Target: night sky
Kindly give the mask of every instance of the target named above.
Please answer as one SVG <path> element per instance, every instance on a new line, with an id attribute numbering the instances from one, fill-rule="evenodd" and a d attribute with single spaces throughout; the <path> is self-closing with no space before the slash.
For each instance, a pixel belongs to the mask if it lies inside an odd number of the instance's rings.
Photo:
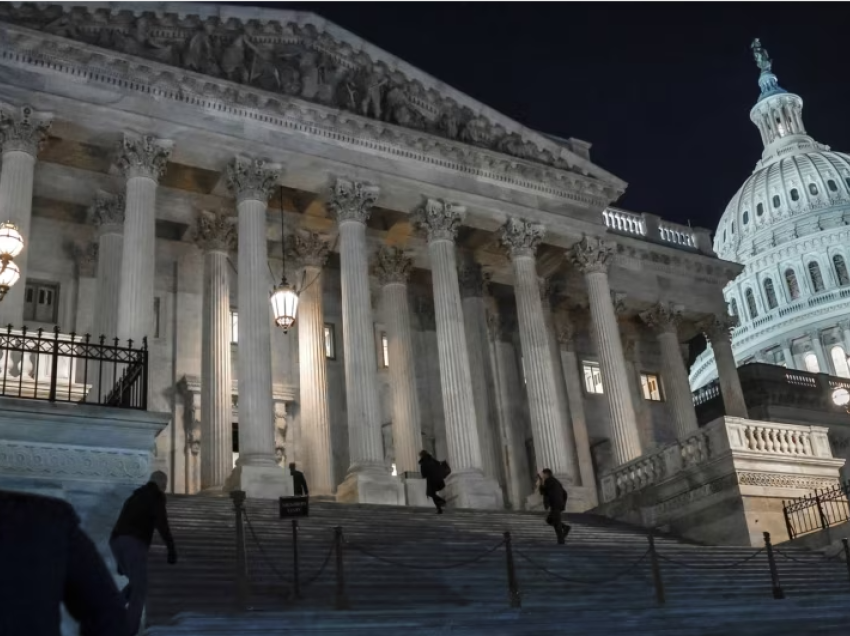
<path id="1" fill-rule="evenodd" d="M 592 142 L 591 160 L 629 183 L 627 192 L 617 205 L 634 211 L 656 213 L 669 220 L 714 228 L 726 205 L 755 166 L 762 148 L 758 131 L 748 118 L 758 95 L 758 73 L 748 45 L 758 36 L 774 61 L 773 68 L 784 88 L 804 99 L 804 122 L 810 135 L 837 150 L 850 152 L 850 90 L 843 51 L 850 9 L 845 3 L 562 3 L 351 3 L 262 3 L 266 6 L 312 11 L 531 128 L 565 138 L 573 136 Z"/>

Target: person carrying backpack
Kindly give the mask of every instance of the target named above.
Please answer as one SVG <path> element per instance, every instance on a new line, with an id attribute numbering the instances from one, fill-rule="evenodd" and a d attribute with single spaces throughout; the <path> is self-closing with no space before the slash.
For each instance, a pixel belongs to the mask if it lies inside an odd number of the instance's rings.
<path id="1" fill-rule="evenodd" d="M 432 499 L 437 509 L 437 514 L 443 514 L 443 507 L 447 504 L 446 500 L 441 497 L 437 493 L 445 488 L 445 479 L 451 471 L 446 462 L 440 462 L 433 457 L 429 452 L 423 449 L 420 453 L 420 458 L 419 462 L 421 475 L 426 481 L 426 496 Z"/>
<path id="2" fill-rule="evenodd" d="M 562 522 L 562 514 L 565 510 L 568 496 L 560 481 L 556 479 L 550 469 L 546 468 L 539 473 L 537 485 L 539 493 L 543 496 L 544 507 L 547 511 L 546 523 L 555 529 L 558 544 L 564 544 L 566 538 L 572 527 Z"/>

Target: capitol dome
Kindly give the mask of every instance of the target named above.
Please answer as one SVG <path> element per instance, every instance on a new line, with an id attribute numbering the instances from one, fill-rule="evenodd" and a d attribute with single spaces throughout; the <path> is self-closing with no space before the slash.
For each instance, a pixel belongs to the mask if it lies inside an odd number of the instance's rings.
<path id="1" fill-rule="evenodd" d="M 742 273 L 723 290 L 731 314 L 737 317 L 740 325 L 733 331 L 733 348 L 738 365 L 754 361 L 850 377 L 847 355 L 850 351 L 850 188 L 850 155 L 833 151 L 806 134 L 803 122 L 803 99 L 780 86 L 766 51 L 756 39 L 751 47 L 760 70 L 758 99 L 749 116 L 759 131 L 765 148 L 754 170 L 732 198 L 719 222 L 713 245 L 719 257 L 745 265 Z M 691 371 L 691 386 L 696 389 L 717 377 L 711 348 L 696 359 Z"/>

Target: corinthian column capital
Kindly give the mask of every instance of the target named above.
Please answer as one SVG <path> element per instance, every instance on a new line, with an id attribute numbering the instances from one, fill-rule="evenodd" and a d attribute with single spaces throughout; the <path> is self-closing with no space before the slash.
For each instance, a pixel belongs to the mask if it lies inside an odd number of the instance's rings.
<path id="1" fill-rule="evenodd" d="M 732 330 L 738 325 L 739 320 L 737 316 L 723 315 L 711 315 L 699 322 L 698 327 L 704 334 L 709 341 L 715 341 L 722 338 L 729 338 Z"/>
<path id="2" fill-rule="evenodd" d="M 650 327 L 658 333 L 677 333 L 677 329 L 682 319 L 682 309 L 671 303 L 662 303 L 660 302 L 648 310 L 640 313 L 640 318 Z"/>
<path id="3" fill-rule="evenodd" d="M 380 195 L 380 187 L 365 182 L 353 181 L 341 178 L 337 178 L 332 187 L 328 207 L 336 216 L 338 222 L 353 221 L 365 224 L 370 216 L 372 208 Z"/>
<path id="4" fill-rule="evenodd" d="M 109 230 L 119 231 L 123 228 L 126 204 L 126 200 L 124 194 L 113 194 L 103 191 L 99 191 L 89 209 L 89 217 L 94 225 L 103 233 Z"/>
<path id="5" fill-rule="evenodd" d="M 403 250 L 396 247 L 383 246 L 376 254 L 376 261 L 373 269 L 381 285 L 395 284 L 403 284 L 407 282 L 412 269 L 412 260 L 406 256 Z"/>
<path id="6" fill-rule="evenodd" d="M 413 215 L 413 222 L 420 230 L 426 233 L 428 242 L 444 240 L 454 242 L 458 228 L 465 218 L 466 208 L 461 205 L 439 199 L 428 198 L 417 208 Z"/>
<path id="7" fill-rule="evenodd" d="M 237 226 L 235 217 L 225 215 L 221 212 L 199 211 L 196 218 L 196 225 L 194 229 L 193 238 L 195 242 L 202 251 L 207 252 L 219 251 L 228 252 L 235 250 L 237 241 Z"/>
<path id="8" fill-rule="evenodd" d="M 280 176 L 281 167 L 275 164 L 269 164 L 262 160 L 237 157 L 227 167 L 226 177 L 228 190 L 236 197 L 238 203 L 250 200 L 255 200 L 267 203 Z"/>
<path id="9" fill-rule="evenodd" d="M 512 258 L 519 256 L 534 256 L 539 245 L 545 234 L 545 227 L 541 224 L 531 222 L 513 217 L 509 217 L 501 229 L 500 242 L 508 254 Z"/>
<path id="10" fill-rule="evenodd" d="M 0 113 L 0 141 L 3 153 L 17 151 L 25 152 L 35 157 L 51 125 L 52 115 L 47 113 L 38 113 L 30 106 L 24 106 L 13 110 L 5 110 Z"/>
<path id="11" fill-rule="evenodd" d="M 613 254 L 613 248 L 606 242 L 600 239 L 585 236 L 582 240 L 575 244 L 568 253 L 571 262 L 583 273 L 589 273 L 598 272 L 607 273 L 611 258 Z"/>
<path id="12" fill-rule="evenodd" d="M 125 133 L 120 145 L 116 165 L 122 173 L 128 179 L 136 177 L 146 177 L 156 181 L 162 176 L 172 152 L 173 142 L 169 140 L 158 139 L 150 135 L 140 135 L 129 133 Z"/>
<path id="13" fill-rule="evenodd" d="M 329 244 L 317 232 L 297 232 L 293 236 L 287 251 L 289 256 L 301 267 L 309 267 L 322 268 L 326 263 L 329 251 Z"/>

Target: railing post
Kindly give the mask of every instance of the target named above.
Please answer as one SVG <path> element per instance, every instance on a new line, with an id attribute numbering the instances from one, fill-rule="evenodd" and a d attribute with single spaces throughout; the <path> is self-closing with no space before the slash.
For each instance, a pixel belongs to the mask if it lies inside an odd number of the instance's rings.
<path id="1" fill-rule="evenodd" d="M 52 350 L 50 379 L 48 401 L 54 402 L 56 399 L 58 368 L 58 343 L 59 329 L 57 325 L 54 329 L 53 349 Z M 39 355 L 38 352 L 34 355 Z M 41 339 L 39 335 L 39 340 Z M 35 372 L 37 375 L 37 370 Z"/>
<path id="2" fill-rule="evenodd" d="M 336 586 L 335 609 L 339 611 L 350 609 L 350 604 L 346 592 L 344 572 L 343 551 L 343 534 L 342 527 L 338 526 L 335 529 L 336 574 Z"/>
<path id="3" fill-rule="evenodd" d="M 230 496 L 233 502 L 236 515 L 236 588 L 237 605 L 239 609 L 244 611 L 247 607 L 248 603 L 248 581 L 247 564 L 243 518 L 246 495 L 245 491 L 231 491 Z"/>
<path id="4" fill-rule="evenodd" d="M 848 538 L 844 538 L 840 541 L 842 541 L 843 551 L 845 559 L 845 564 L 847 569 L 848 575 L 848 579 L 850 579 L 850 544 L 848 544 Z"/>
<path id="5" fill-rule="evenodd" d="M 145 335 L 142 340 L 142 373 L 143 379 L 141 393 L 141 406 L 142 410 L 147 410 L 148 388 L 148 368 L 149 358 L 147 338 Z"/>
<path id="6" fill-rule="evenodd" d="M 787 506 L 787 502 L 783 499 L 783 512 L 786 528 L 788 535 L 789 541 L 794 539 L 794 534 L 792 525 L 790 519 Z"/>
<path id="7" fill-rule="evenodd" d="M 785 598 L 784 592 L 781 587 L 779 576 L 773 552 L 773 549 L 769 532 L 764 532 L 763 535 L 770 570 L 773 598 L 778 600 Z"/>
<path id="8" fill-rule="evenodd" d="M 505 530 L 504 535 L 505 550 L 506 554 L 507 572 L 510 600 L 510 608 L 521 608 L 521 598 L 513 557 L 511 533 Z"/>
<path id="9" fill-rule="evenodd" d="M 655 590 L 657 603 L 660 605 L 664 605 L 666 601 L 663 580 L 661 574 L 660 566 L 655 544 L 654 531 L 651 529 L 648 535 L 650 559 L 654 586 Z"/>
<path id="10" fill-rule="evenodd" d="M 293 578 L 294 596 L 297 600 L 301 598 L 300 585 L 299 559 L 298 542 L 298 519 L 292 519 L 292 535 L 293 557 Z"/>

